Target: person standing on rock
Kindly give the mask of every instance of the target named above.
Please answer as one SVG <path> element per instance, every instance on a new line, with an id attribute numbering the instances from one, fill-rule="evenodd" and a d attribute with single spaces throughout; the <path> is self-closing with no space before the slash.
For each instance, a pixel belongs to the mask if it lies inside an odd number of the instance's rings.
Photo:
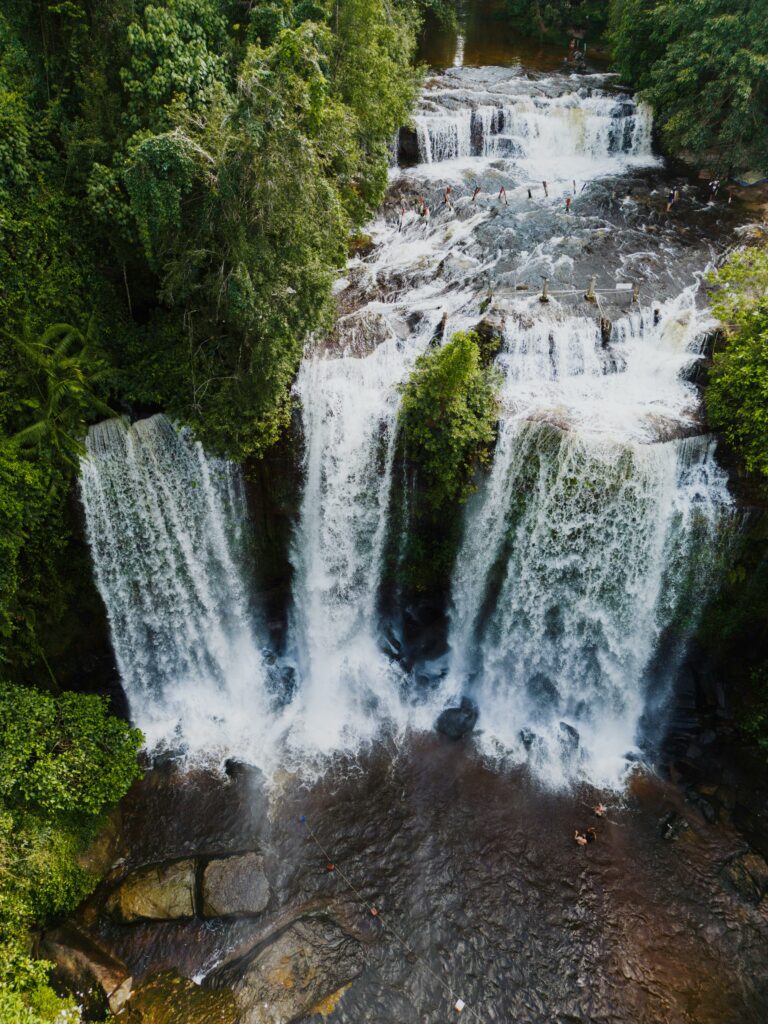
<path id="1" fill-rule="evenodd" d="M 452 199 L 451 195 L 453 190 L 451 185 L 448 185 L 444 191 L 443 200 L 443 205 L 446 205 L 449 209 L 453 209 Z"/>
<path id="2" fill-rule="evenodd" d="M 568 195 L 565 200 L 566 214 L 571 214 L 571 204 L 572 200 L 570 195 Z"/>
<path id="3" fill-rule="evenodd" d="M 473 192 L 472 199 L 472 203 L 474 203 L 477 197 L 481 190 L 480 186 L 476 185 Z"/>
<path id="4" fill-rule="evenodd" d="M 505 205 L 508 205 L 507 195 L 505 186 L 502 185 L 500 188 L 499 195 L 498 197 L 500 202 L 503 198 Z"/>
<path id="5" fill-rule="evenodd" d="M 543 181 L 542 183 L 544 191 L 545 197 L 548 197 L 548 188 L 547 181 Z"/>

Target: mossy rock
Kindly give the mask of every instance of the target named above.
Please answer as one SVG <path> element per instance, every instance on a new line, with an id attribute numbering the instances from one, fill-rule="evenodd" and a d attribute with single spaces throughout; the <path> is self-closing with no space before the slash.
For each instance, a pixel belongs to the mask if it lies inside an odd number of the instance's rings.
<path id="1" fill-rule="evenodd" d="M 171 970 L 151 976 L 136 990 L 130 1000 L 127 1011 L 119 1018 L 129 1024 L 238 1024 L 239 1016 L 232 993 L 227 990 L 211 990 L 202 988 Z"/>

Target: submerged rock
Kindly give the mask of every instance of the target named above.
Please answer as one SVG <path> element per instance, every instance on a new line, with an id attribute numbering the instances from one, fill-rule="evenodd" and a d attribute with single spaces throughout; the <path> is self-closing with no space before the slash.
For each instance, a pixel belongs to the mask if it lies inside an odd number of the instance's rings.
<path id="1" fill-rule="evenodd" d="M 211 861 L 205 868 L 202 885 L 203 915 L 207 917 L 221 917 L 258 914 L 267 907 L 270 897 L 270 886 L 264 871 L 264 860 L 257 853 L 250 853 Z"/>
<path id="2" fill-rule="evenodd" d="M 686 819 L 675 811 L 671 811 L 661 822 L 661 838 L 667 841 L 676 841 L 690 826 Z"/>
<path id="3" fill-rule="evenodd" d="M 530 751 L 537 739 L 536 734 L 531 730 L 527 728 L 521 729 L 519 734 L 520 740 L 527 751 Z"/>
<path id="4" fill-rule="evenodd" d="M 580 735 L 578 730 L 567 722 L 559 721 L 560 737 L 560 743 L 570 752 L 575 752 L 578 748 L 580 744 Z"/>
<path id="5" fill-rule="evenodd" d="M 446 708 L 439 716 L 436 722 L 435 727 L 438 732 L 452 739 L 459 739 L 474 729 L 479 715 L 479 710 L 475 702 L 467 697 L 463 697 L 458 708 Z"/>
<path id="6" fill-rule="evenodd" d="M 194 916 L 195 862 L 190 859 L 168 864 L 158 865 L 142 869 L 128 876 L 111 895 L 107 901 L 107 910 L 118 921 L 126 923 L 142 920 L 170 920 L 188 918 Z"/>
<path id="7" fill-rule="evenodd" d="M 319 1003 L 336 993 L 361 973 L 364 963 L 362 948 L 331 921 L 307 920 L 296 923 L 258 954 L 246 968 L 233 986 L 240 1015 L 239 1024 L 286 1024 L 306 1014 Z"/>

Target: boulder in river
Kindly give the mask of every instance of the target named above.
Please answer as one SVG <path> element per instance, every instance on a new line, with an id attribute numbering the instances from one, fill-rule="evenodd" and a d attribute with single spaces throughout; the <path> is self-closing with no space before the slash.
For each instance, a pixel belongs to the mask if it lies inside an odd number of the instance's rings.
<path id="1" fill-rule="evenodd" d="M 210 861 L 205 868 L 202 881 L 203 913 L 205 917 L 222 917 L 259 914 L 267 907 L 270 897 L 270 886 L 264 871 L 264 862 L 261 856 L 253 852 Z"/>
<path id="2" fill-rule="evenodd" d="M 419 151 L 418 136 L 415 128 L 408 126 L 400 127 L 398 138 L 398 161 L 406 165 L 411 165 L 419 162 Z"/>
<path id="3" fill-rule="evenodd" d="M 173 971 L 164 971 L 150 977 L 137 989 L 120 1018 L 126 1024 L 239 1024 L 241 1019 L 232 993 L 228 990 L 211 990 L 203 988 Z"/>
<path id="4" fill-rule="evenodd" d="M 74 924 L 68 923 L 44 935 L 41 946 L 42 955 L 54 964 L 54 977 L 68 989 L 77 992 L 80 1004 L 90 1019 L 101 1019 L 107 1010 L 116 1014 L 120 1012 L 131 994 L 133 981 L 124 963 L 100 947 Z"/>
<path id="5" fill-rule="evenodd" d="M 143 920 L 168 920 L 188 918 L 194 916 L 195 862 L 190 859 L 141 869 L 127 876 L 107 900 L 107 909 L 116 920 L 127 923 Z"/>
<path id="6" fill-rule="evenodd" d="M 458 708 L 447 708 L 438 716 L 435 727 L 438 732 L 452 739 L 459 739 L 474 729 L 479 715 L 479 710 L 476 703 L 468 697 L 463 697 Z"/>
<path id="7" fill-rule="evenodd" d="M 561 721 L 559 723 L 560 737 L 560 741 L 562 745 L 568 752 L 573 753 L 578 749 L 580 742 L 580 735 L 577 729 L 568 723 Z"/>
<path id="8" fill-rule="evenodd" d="M 314 919 L 296 922 L 275 941 L 260 951 L 233 986 L 240 1014 L 240 1024 L 285 1024 L 312 1013 L 316 1005 L 338 992 L 362 971 L 364 964 L 363 952 L 358 942 L 344 934 L 331 920 Z"/>

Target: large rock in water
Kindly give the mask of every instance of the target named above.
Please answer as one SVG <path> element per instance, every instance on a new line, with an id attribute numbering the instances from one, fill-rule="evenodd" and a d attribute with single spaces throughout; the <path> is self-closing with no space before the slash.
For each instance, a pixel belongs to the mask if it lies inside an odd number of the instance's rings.
<path id="1" fill-rule="evenodd" d="M 261 856 L 253 852 L 242 855 L 213 860 L 205 868 L 202 888 L 204 917 L 221 917 L 258 914 L 267 907 L 270 897 L 270 886 L 264 871 L 264 862 Z"/>
<path id="2" fill-rule="evenodd" d="M 463 697 L 458 708 L 446 708 L 439 716 L 436 722 L 435 727 L 438 732 L 452 739 L 459 739 L 474 729 L 479 715 L 479 710 L 474 701 L 467 697 Z"/>
<path id="3" fill-rule="evenodd" d="M 194 916 L 195 862 L 191 859 L 142 869 L 128 876 L 110 896 L 107 902 L 107 908 L 114 918 L 125 923 L 143 920 L 168 920 L 188 918 Z"/>
<path id="4" fill-rule="evenodd" d="M 239 1024 L 286 1024 L 305 1015 L 310 1016 L 322 1001 L 326 1001 L 362 972 L 365 957 L 359 944 L 347 936 L 332 921 L 306 920 L 294 924 L 278 938 L 259 953 L 232 986 L 240 1013 Z"/>
<path id="5" fill-rule="evenodd" d="M 131 995 L 133 981 L 124 963 L 102 948 L 72 923 L 68 923 L 45 934 L 41 943 L 41 951 L 45 958 L 54 963 L 54 977 L 68 989 L 78 993 L 78 1001 L 90 1019 L 102 1019 L 107 1009 L 116 1014 L 120 1012 Z"/>

